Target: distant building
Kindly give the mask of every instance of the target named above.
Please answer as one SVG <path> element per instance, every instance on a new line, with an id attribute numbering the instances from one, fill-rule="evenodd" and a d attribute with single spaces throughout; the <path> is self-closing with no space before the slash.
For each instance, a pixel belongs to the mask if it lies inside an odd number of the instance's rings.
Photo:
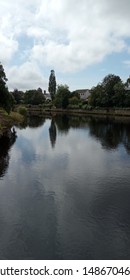
<path id="1" fill-rule="evenodd" d="M 129 83 L 126 87 L 125 85 L 125 90 L 130 91 L 130 85 Z"/>
<path id="2" fill-rule="evenodd" d="M 78 90 L 75 91 L 81 96 L 79 97 L 83 100 L 87 100 L 90 95 L 90 93 L 89 89 L 80 89 Z"/>
<path id="3" fill-rule="evenodd" d="M 46 101 L 51 101 L 51 97 L 49 93 L 46 93 L 46 90 L 44 90 L 44 96 Z"/>
<path id="4" fill-rule="evenodd" d="M 130 82 L 127 82 L 129 83 L 125 86 L 125 90 L 129 91 L 130 89 Z"/>
<path id="5" fill-rule="evenodd" d="M 130 91 L 130 75 L 129 78 L 128 78 L 126 83 L 125 90 Z"/>

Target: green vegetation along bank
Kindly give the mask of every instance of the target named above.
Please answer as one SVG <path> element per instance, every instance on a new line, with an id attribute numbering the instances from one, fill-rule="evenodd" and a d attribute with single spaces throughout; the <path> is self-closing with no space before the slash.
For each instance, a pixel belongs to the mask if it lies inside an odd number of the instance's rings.
<path id="1" fill-rule="evenodd" d="M 19 124 L 23 122 L 24 120 L 23 116 L 16 112 L 11 112 L 8 116 L 8 113 L 2 108 L 0 108 L 0 137 L 5 136 L 3 135 L 8 135 L 10 133 L 11 129 L 11 127 L 17 124 Z"/>

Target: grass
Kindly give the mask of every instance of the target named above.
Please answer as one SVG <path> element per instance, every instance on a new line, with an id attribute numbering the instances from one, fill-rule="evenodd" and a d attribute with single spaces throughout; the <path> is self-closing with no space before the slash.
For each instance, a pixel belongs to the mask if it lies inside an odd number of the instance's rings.
<path id="1" fill-rule="evenodd" d="M 23 122 L 24 118 L 20 113 L 16 112 L 14 112 L 12 111 L 9 116 L 14 123 L 14 124 Z"/>
<path id="2" fill-rule="evenodd" d="M 0 137 L 3 133 L 3 132 L 10 128 L 14 125 L 21 123 L 24 121 L 24 117 L 18 113 L 16 112 L 11 112 L 8 116 L 8 113 L 2 108 L 0 108 Z"/>

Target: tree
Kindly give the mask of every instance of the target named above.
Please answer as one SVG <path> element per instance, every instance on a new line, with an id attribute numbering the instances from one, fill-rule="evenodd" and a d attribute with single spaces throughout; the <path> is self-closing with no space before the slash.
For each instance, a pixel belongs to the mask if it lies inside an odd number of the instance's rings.
<path id="1" fill-rule="evenodd" d="M 107 102 L 106 106 L 111 107 L 114 105 L 113 102 L 113 97 L 115 93 L 114 87 L 117 83 L 121 82 L 121 81 L 120 77 L 113 74 L 110 74 L 108 75 L 104 78 L 102 83 L 101 84 L 102 88 L 103 87 L 105 94 L 106 92 L 107 98 Z"/>
<path id="2" fill-rule="evenodd" d="M 42 92 L 38 89 L 39 90 L 29 90 L 25 92 L 24 99 L 25 103 L 28 104 L 36 105 L 43 104 L 45 102 L 45 98 Z"/>
<path id="3" fill-rule="evenodd" d="M 0 84 L 3 83 L 5 85 L 7 81 L 6 75 L 4 71 L 4 69 L 1 63 L 0 64 Z"/>
<path id="4" fill-rule="evenodd" d="M 93 107 L 105 107 L 107 102 L 107 98 L 106 94 L 103 89 L 103 88 L 99 83 L 97 86 L 92 88 L 91 90 L 91 94 L 89 100 L 89 105 L 91 105 Z"/>
<path id="5" fill-rule="evenodd" d="M 17 90 L 19 89 L 14 89 L 14 92 L 13 90 L 12 94 L 15 100 L 16 105 L 17 104 L 19 104 L 23 103 L 24 97 L 24 92 L 22 91 Z"/>
<path id="6" fill-rule="evenodd" d="M 51 96 L 51 98 L 53 101 L 55 96 L 56 90 L 56 81 L 55 74 L 54 70 L 51 70 L 51 73 L 49 79 L 49 85 L 48 90 Z"/>
<path id="7" fill-rule="evenodd" d="M 63 108 L 63 109 L 67 108 L 68 104 L 69 104 L 69 100 L 70 94 L 69 87 L 66 85 L 58 85 L 54 101 L 55 106 L 58 108 Z"/>
<path id="8" fill-rule="evenodd" d="M 126 95 L 125 86 L 122 82 L 121 80 L 120 82 L 116 83 L 114 87 L 114 93 L 115 91 L 113 98 L 113 105 L 117 107 L 124 107 L 125 103 Z"/>
<path id="9" fill-rule="evenodd" d="M 124 103 L 123 99 L 125 98 L 125 90 L 124 85 L 121 80 L 120 77 L 112 74 L 108 74 L 103 80 L 102 83 L 91 89 L 91 95 L 89 99 L 89 104 L 94 107 L 110 107 L 117 106 L 122 107 Z"/>
<path id="10" fill-rule="evenodd" d="M 6 85 L 7 80 L 5 72 L 3 67 L 1 63 L 0 64 L 0 106 L 1 106 L 6 109 L 7 112 L 9 113 L 13 105 L 14 100 L 11 94 L 10 94 Z"/>

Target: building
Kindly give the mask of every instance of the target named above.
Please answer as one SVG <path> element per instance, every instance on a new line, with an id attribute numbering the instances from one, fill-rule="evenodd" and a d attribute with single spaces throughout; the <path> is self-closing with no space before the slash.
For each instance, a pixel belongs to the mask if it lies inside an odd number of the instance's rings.
<path id="1" fill-rule="evenodd" d="M 129 83 L 126 87 L 125 85 L 125 90 L 130 91 L 130 85 Z"/>
<path id="2" fill-rule="evenodd" d="M 49 93 L 46 92 L 46 90 L 44 90 L 44 96 L 46 101 L 51 101 L 51 97 Z"/>
<path id="3" fill-rule="evenodd" d="M 76 90 L 76 94 L 77 92 L 79 94 L 81 99 L 83 100 L 87 100 L 90 95 L 90 93 L 89 89 L 78 89 L 80 90 Z"/>
<path id="4" fill-rule="evenodd" d="M 130 91 L 130 75 L 129 78 L 128 78 L 126 83 L 125 90 Z"/>

